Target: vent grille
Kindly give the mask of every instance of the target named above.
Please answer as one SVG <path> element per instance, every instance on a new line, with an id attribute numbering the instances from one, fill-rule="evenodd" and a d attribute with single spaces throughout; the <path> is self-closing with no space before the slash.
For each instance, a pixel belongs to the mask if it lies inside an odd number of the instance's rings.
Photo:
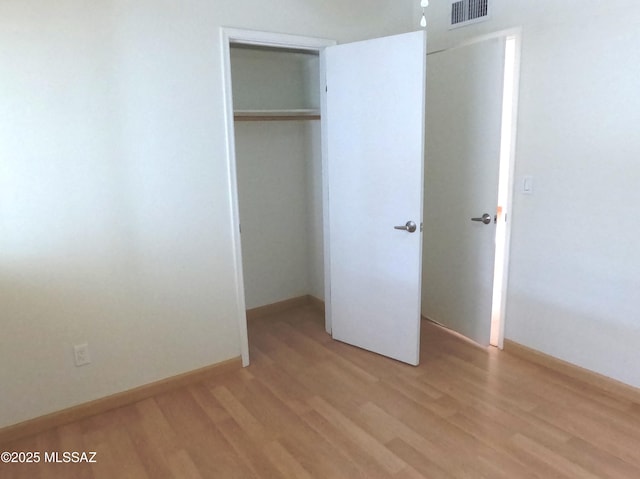
<path id="1" fill-rule="evenodd" d="M 489 11 L 488 6 L 489 0 L 460 0 L 451 2 L 451 19 L 450 28 L 454 28 L 485 20 L 488 18 Z"/>

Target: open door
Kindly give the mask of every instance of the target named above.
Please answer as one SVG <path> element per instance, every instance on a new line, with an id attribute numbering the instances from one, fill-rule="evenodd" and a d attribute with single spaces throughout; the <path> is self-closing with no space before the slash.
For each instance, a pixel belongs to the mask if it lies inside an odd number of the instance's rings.
<path id="1" fill-rule="evenodd" d="M 502 119 L 505 49 L 505 37 L 499 37 L 428 55 L 429 68 L 427 90 L 427 147 L 425 188 L 424 275 L 423 313 L 426 317 L 458 332 L 484 346 L 488 346 L 490 338 L 493 290 L 497 208 Z"/>
<path id="2" fill-rule="evenodd" d="M 331 291 L 327 294 L 333 338 L 414 365 L 419 363 L 422 225 L 426 46 L 426 36 L 423 31 L 326 48 L 328 185 L 330 264 L 329 270 Z"/>

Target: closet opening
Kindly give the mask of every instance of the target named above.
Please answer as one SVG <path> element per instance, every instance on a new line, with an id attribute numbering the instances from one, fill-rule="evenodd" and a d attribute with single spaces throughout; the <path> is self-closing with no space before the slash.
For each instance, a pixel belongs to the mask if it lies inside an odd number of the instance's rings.
<path id="1" fill-rule="evenodd" d="M 323 118 L 324 88 L 322 60 L 322 49 L 336 42 L 325 40 L 257 32 L 223 29 L 224 79 L 227 121 L 228 157 L 236 270 L 236 283 L 243 364 L 249 365 L 247 319 L 311 302 L 323 305 L 326 287 L 325 281 L 325 208 Z"/>

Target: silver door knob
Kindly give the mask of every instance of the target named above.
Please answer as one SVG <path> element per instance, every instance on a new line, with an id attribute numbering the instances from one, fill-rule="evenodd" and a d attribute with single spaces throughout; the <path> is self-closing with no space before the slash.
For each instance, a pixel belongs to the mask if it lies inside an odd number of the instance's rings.
<path id="1" fill-rule="evenodd" d="M 417 227 L 416 223 L 412 221 L 408 221 L 405 225 L 401 226 L 394 226 L 394 229 L 408 231 L 406 232 L 412 233 L 416 231 Z"/>
<path id="2" fill-rule="evenodd" d="M 486 213 L 482 215 L 482 217 L 471 218 L 472 222 L 473 221 L 481 222 L 485 224 L 490 224 L 491 222 L 491 215 L 487 213 Z"/>

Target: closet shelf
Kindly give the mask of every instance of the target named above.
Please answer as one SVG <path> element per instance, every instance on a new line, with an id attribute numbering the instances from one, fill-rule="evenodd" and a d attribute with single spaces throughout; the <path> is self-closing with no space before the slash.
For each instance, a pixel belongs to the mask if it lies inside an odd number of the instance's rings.
<path id="1" fill-rule="evenodd" d="M 239 121 L 273 121 L 296 120 L 316 120 L 320 119 L 320 110 L 316 109 L 287 109 L 283 110 L 234 110 L 234 120 Z"/>

